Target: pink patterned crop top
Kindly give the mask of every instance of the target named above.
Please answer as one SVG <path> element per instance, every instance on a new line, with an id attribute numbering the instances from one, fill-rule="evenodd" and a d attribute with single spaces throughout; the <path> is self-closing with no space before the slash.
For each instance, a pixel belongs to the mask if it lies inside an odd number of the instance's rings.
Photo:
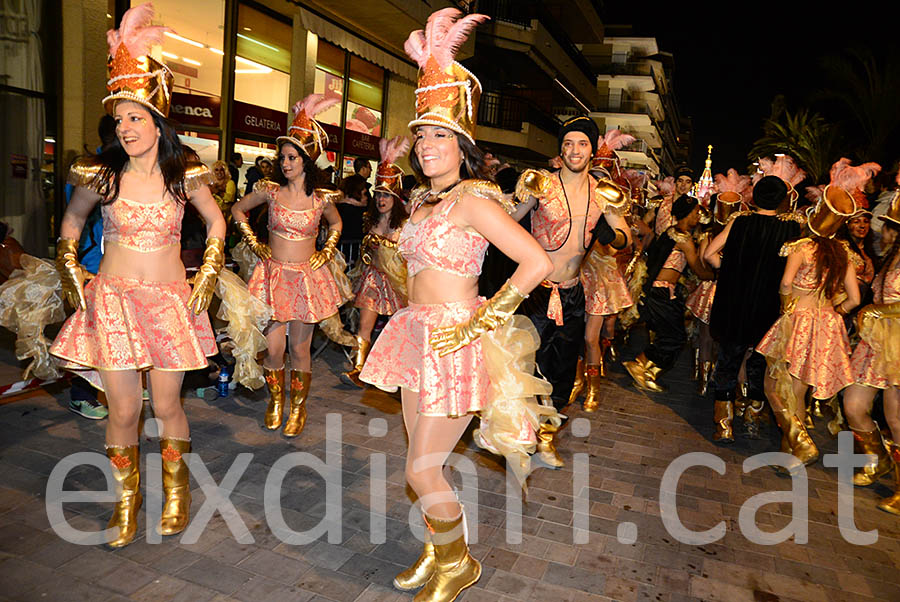
<path id="1" fill-rule="evenodd" d="M 154 203 L 143 203 L 120 197 L 113 202 L 101 206 L 103 225 L 103 237 L 105 242 L 113 243 L 126 248 L 145 253 L 152 252 L 171 246 L 180 244 L 182 219 L 184 215 L 184 207 L 182 203 L 170 200 L 166 200 Z"/>
<path id="2" fill-rule="evenodd" d="M 426 269 L 433 269 L 464 277 L 476 278 L 480 275 L 485 253 L 489 244 L 485 238 L 476 232 L 466 230 L 455 224 L 447 216 L 458 200 L 458 196 L 444 207 L 434 210 L 431 215 L 416 223 L 409 219 L 402 228 L 397 248 L 408 264 L 408 276 L 412 277 Z M 412 210 L 412 215 L 421 204 L 418 204 Z"/>
<path id="3" fill-rule="evenodd" d="M 566 195 L 559 173 L 551 173 L 544 171 L 544 175 L 549 179 L 549 192 L 538 203 L 533 211 L 531 221 L 532 235 L 544 249 L 551 252 L 562 248 L 570 236 L 573 219 L 571 205 Z M 593 229 L 606 208 L 606 202 L 595 186 L 597 181 L 592 176 L 590 177 L 592 196 L 588 204 L 582 236 L 583 240 L 582 244 L 586 250 L 590 242 Z"/>
<path id="4" fill-rule="evenodd" d="M 293 210 L 282 205 L 276 200 L 280 186 L 272 181 L 260 181 L 253 189 L 257 191 L 262 190 L 266 193 L 268 200 L 268 227 L 271 234 L 290 241 L 300 241 L 313 239 L 317 237 L 319 225 L 325 202 L 316 190 L 312 196 L 313 205 L 310 209 L 302 210 Z"/>
<path id="5" fill-rule="evenodd" d="M 884 303 L 893 303 L 900 302 L 900 263 L 896 263 L 892 269 L 887 271 L 882 270 L 875 279 L 873 283 L 874 302 L 879 304 Z"/>
<path id="6" fill-rule="evenodd" d="M 785 243 L 780 251 L 780 256 L 785 257 L 793 253 L 800 253 L 802 257 L 802 262 L 792 281 L 792 286 L 800 290 L 811 293 L 820 289 L 822 285 L 816 277 L 816 260 L 817 244 L 813 239 L 803 238 L 796 241 Z M 845 249 L 849 261 L 859 270 L 862 265 L 862 259 L 854 253 L 845 244 Z"/>

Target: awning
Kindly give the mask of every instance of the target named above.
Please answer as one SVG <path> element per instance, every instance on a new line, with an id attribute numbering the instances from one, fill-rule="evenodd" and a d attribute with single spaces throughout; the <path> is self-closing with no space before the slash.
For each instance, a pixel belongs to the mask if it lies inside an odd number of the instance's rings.
<path id="1" fill-rule="evenodd" d="M 324 19 L 301 7 L 299 7 L 301 22 L 306 29 L 319 36 L 408 80 L 415 82 L 417 78 L 417 69 L 411 65 L 396 57 L 376 47 L 346 30 Z"/>

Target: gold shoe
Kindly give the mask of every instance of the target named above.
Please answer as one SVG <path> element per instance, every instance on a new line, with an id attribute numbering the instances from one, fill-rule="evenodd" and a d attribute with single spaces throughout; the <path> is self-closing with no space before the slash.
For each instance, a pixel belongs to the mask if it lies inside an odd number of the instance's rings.
<path id="1" fill-rule="evenodd" d="M 702 396 L 706 396 L 713 370 L 713 362 L 705 361 L 700 364 L 698 393 Z"/>
<path id="2" fill-rule="evenodd" d="M 737 418 L 743 418 L 744 414 L 746 408 L 750 402 L 747 398 L 738 397 L 734 402 L 734 416 Z"/>
<path id="3" fill-rule="evenodd" d="M 537 447 L 537 451 L 542 462 L 552 469 L 557 469 L 564 466 L 564 462 L 561 458 L 555 445 L 555 438 L 558 431 L 559 427 L 548 422 L 542 422 L 537 435 L 538 440 Z"/>
<path id="4" fill-rule="evenodd" d="M 662 373 L 662 369 L 644 356 L 644 354 L 640 354 L 644 357 L 644 389 L 652 392 L 663 393 L 667 390 L 664 386 L 660 385 L 657 381 L 658 376 Z"/>
<path id="5" fill-rule="evenodd" d="M 634 360 L 623 362 L 623 366 L 632 378 L 636 386 L 641 389 L 645 389 L 645 364 L 647 360 L 645 355 L 641 352 Z"/>
<path id="6" fill-rule="evenodd" d="M 372 342 L 357 335 L 356 339 L 357 341 L 356 358 L 355 356 L 354 366 L 350 371 L 342 373 L 341 380 L 347 384 L 355 385 L 360 388 L 365 388 L 366 384 L 359 379 L 359 375 L 363 368 L 371 347 Z"/>
<path id="7" fill-rule="evenodd" d="M 791 453 L 804 465 L 808 465 L 814 463 L 818 458 L 819 454 L 817 448 L 808 433 L 803 423 L 796 415 L 790 413 L 789 409 L 785 409 L 775 412 L 776 421 L 786 437 L 787 442 Z"/>
<path id="8" fill-rule="evenodd" d="M 161 438 L 159 443 L 162 457 L 162 474 L 163 490 L 165 499 L 162 516 L 157 528 L 157 532 L 162 535 L 173 535 L 179 533 L 185 529 L 189 521 L 191 498 L 188 467 L 182 457 L 183 453 L 191 453 L 191 442 L 187 440 Z"/>
<path id="9" fill-rule="evenodd" d="M 765 409 L 765 402 L 758 400 L 750 400 L 745 407 L 743 414 L 743 437 L 747 439 L 760 439 L 760 424 L 762 420 L 762 414 Z"/>
<path id="10" fill-rule="evenodd" d="M 583 404 L 583 410 L 586 412 L 595 412 L 599 406 L 600 402 L 601 367 L 597 365 L 587 365 L 585 371 L 585 377 L 587 390 Z"/>
<path id="11" fill-rule="evenodd" d="M 900 516 L 900 446 L 890 443 L 890 455 L 893 462 L 895 482 L 895 489 L 894 494 L 890 497 L 884 499 L 876 506 L 881 510 Z"/>
<path id="12" fill-rule="evenodd" d="M 821 405 L 821 400 L 818 399 L 813 397 L 811 405 L 811 412 L 807 411 L 817 418 L 824 418 L 825 416 L 822 410 Z"/>
<path id="13" fill-rule="evenodd" d="M 481 575 L 481 564 L 470 554 L 464 537 L 462 512 L 459 517 L 452 519 L 443 519 L 426 515 L 426 523 L 431 533 L 434 546 L 435 562 L 434 571 L 421 590 L 414 598 L 414 602 L 451 602 L 457 598 L 462 591 L 477 582 Z"/>
<path id="14" fill-rule="evenodd" d="M 713 441 L 720 443 L 732 443 L 734 440 L 732 425 L 733 419 L 733 401 L 720 401 L 718 400 L 714 402 L 714 415 L 715 431 L 712 437 Z"/>
<path id="15" fill-rule="evenodd" d="M 142 504 L 142 496 L 140 492 L 139 455 L 139 449 L 137 445 L 125 447 L 107 447 L 106 453 L 113 467 L 113 475 L 116 481 L 116 491 L 117 501 L 107 527 L 117 529 L 117 534 L 106 544 L 113 548 L 124 547 L 133 541 L 137 531 L 137 519 L 139 510 Z"/>
<path id="16" fill-rule="evenodd" d="M 294 370 L 290 370 L 291 378 L 290 411 L 289 416 L 284 426 L 283 434 L 287 437 L 296 437 L 301 433 L 305 425 L 307 417 L 306 402 L 311 381 L 311 373 Z"/>
<path id="17" fill-rule="evenodd" d="M 283 366 L 282 368 L 275 370 L 264 368 L 265 381 L 269 391 L 270 397 L 265 414 L 265 425 L 268 430 L 276 430 L 280 427 L 282 423 L 284 399 L 284 380 L 285 370 Z"/>
<path id="18" fill-rule="evenodd" d="M 579 357 L 576 367 L 576 376 L 569 398 L 569 404 L 574 403 L 584 390 L 585 382 L 585 371 L 584 358 Z"/>
<path id="19" fill-rule="evenodd" d="M 425 539 L 423 551 L 413 565 L 396 576 L 393 581 L 394 588 L 404 591 L 409 591 L 417 589 L 425 584 L 434 572 L 435 568 L 435 556 L 434 545 L 431 540 L 429 531 L 426 527 L 425 534 Z"/>
<path id="20" fill-rule="evenodd" d="M 883 443 L 881 433 L 876 424 L 876 428 L 871 431 L 863 431 L 850 428 L 854 438 L 854 454 L 868 454 L 876 456 L 875 461 L 866 464 L 856 471 L 853 477 L 854 486 L 864 487 L 873 484 L 882 476 L 890 472 L 893 463 L 889 454 Z"/>

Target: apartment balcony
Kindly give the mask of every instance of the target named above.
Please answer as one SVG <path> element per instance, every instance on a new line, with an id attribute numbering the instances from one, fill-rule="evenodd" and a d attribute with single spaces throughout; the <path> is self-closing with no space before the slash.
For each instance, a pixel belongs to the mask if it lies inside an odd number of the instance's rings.
<path id="1" fill-rule="evenodd" d="M 653 77 L 653 66 L 647 61 L 627 61 L 623 63 L 596 63 L 592 64 L 592 68 L 600 75 L 611 75 L 616 76 L 620 75 L 643 76 Z"/>
<path id="2" fill-rule="evenodd" d="M 556 154 L 556 136 L 560 123 L 557 119 L 526 98 L 506 92 L 488 90 L 482 94 L 478 110 L 478 120 L 477 137 L 489 146 L 495 147 L 505 154 L 528 160 L 543 160 Z"/>

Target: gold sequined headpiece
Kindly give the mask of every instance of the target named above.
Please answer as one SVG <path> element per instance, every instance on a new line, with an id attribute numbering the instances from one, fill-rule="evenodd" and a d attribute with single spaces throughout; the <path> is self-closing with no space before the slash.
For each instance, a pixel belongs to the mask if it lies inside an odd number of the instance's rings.
<path id="1" fill-rule="evenodd" d="M 406 52 L 421 67 L 416 91 L 416 118 L 409 123 L 411 130 L 422 124 L 444 127 L 466 136 L 474 145 L 478 105 L 482 90 L 480 82 L 472 73 L 454 60 L 455 54 L 473 29 L 479 24 L 490 19 L 487 15 L 473 14 L 464 16 L 456 8 L 445 8 L 434 13 L 429 17 L 425 30 L 413 31 L 404 45 Z"/>
<path id="2" fill-rule="evenodd" d="M 161 43 L 163 32 L 172 31 L 169 27 L 150 26 L 154 13 L 151 2 L 130 9 L 123 15 L 120 29 L 107 31 L 107 40 L 109 45 L 107 95 L 102 102 L 107 113 L 113 114 L 116 102 L 122 100 L 137 102 L 164 117 L 168 117 L 174 81 L 174 76 L 168 67 L 148 55 L 150 46 Z"/>
<path id="3" fill-rule="evenodd" d="M 284 142 L 290 142 L 297 146 L 314 161 L 324 152 L 328 137 L 323 127 L 314 117 L 339 102 L 337 98 L 327 98 L 322 94 L 311 94 L 296 103 L 293 108 L 294 117 L 286 135 L 277 137 L 276 142 L 279 146 Z"/>
<path id="4" fill-rule="evenodd" d="M 389 140 L 383 137 L 379 144 L 381 160 L 376 171 L 376 184 L 372 192 L 384 192 L 400 198 L 402 190 L 402 180 L 404 173 L 402 169 L 393 162 L 409 150 L 410 144 L 408 138 L 397 136 Z"/>

